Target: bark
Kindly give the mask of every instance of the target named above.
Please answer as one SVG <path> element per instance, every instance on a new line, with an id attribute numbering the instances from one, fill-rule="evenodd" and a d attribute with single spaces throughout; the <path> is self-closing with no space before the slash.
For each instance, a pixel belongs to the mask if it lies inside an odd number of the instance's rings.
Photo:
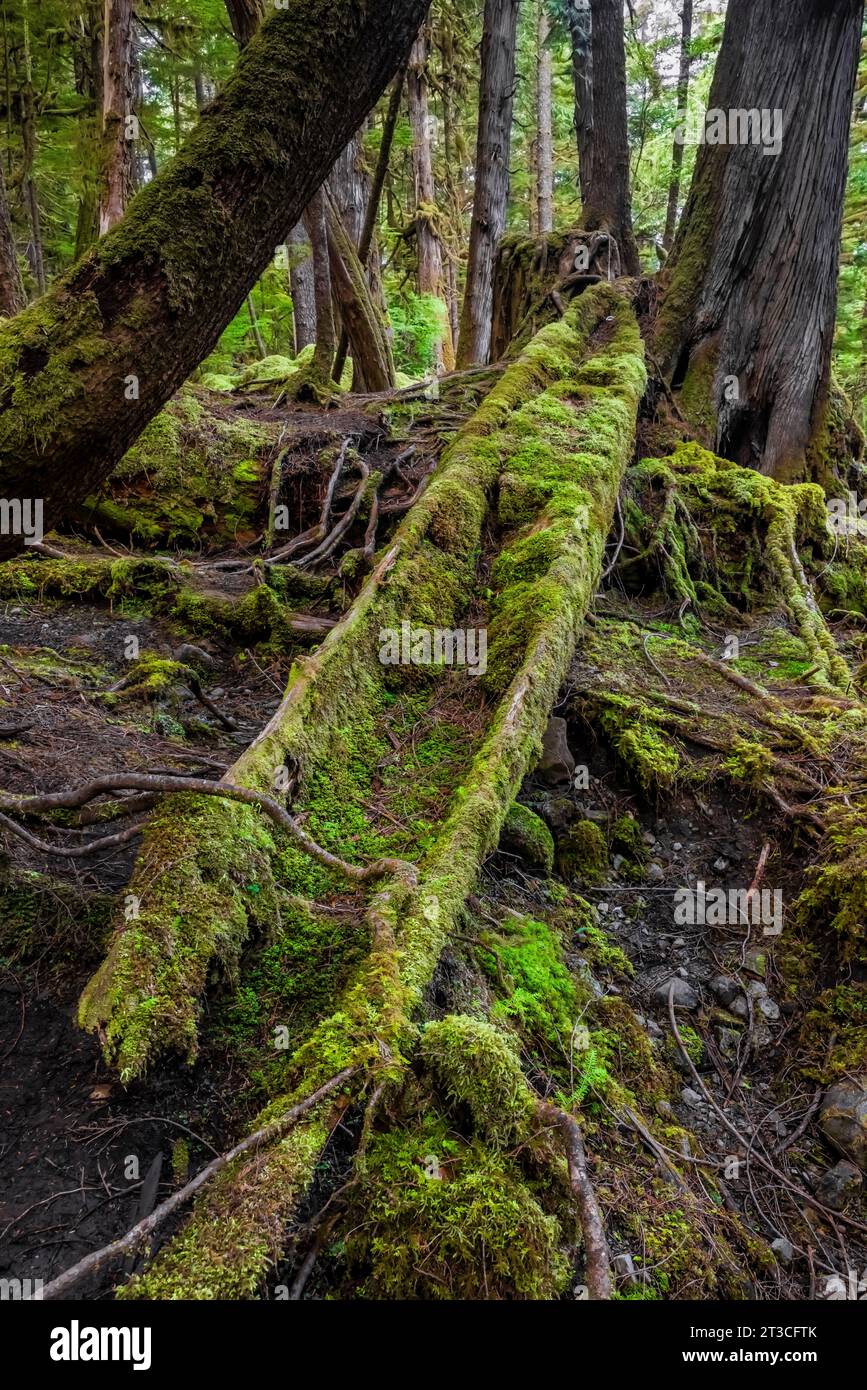
<path id="1" fill-rule="evenodd" d="M 516 39 L 519 0 L 486 0 L 481 62 L 480 105 L 476 165 L 476 180 L 466 285 L 457 358 L 459 367 L 488 362 L 491 346 L 494 258 L 505 227 L 509 184 L 509 167 L 512 117 L 515 83 Z"/>
<path id="2" fill-rule="evenodd" d="M 544 0 L 540 0 L 538 23 L 537 103 L 538 122 L 537 151 L 538 206 L 538 234 L 547 235 L 553 232 L 554 190 L 553 111 L 552 76 L 552 54 L 549 42 L 551 26 Z"/>
<path id="3" fill-rule="evenodd" d="M 296 355 L 309 345 L 316 342 L 316 313 L 313 264 L 309 240 L 302 220 L 291 230 L 288 240 L 290 260 L 290 288 L 293 305 Z"/>
<path id="4" fill-rule="evenodd" d="M 412 155 L 415 203 L 415 222 L 418 260 L 417 285 L 419 294 L 432 296 L 443 304 L 443 333 L 435 348 L 436 371 L 449 370 L 454 366 L 454 349 L 448 315 L 448 298 L 445 280 L 443 247 L 438 228 L 438 214 L 433 166 L 430 117 L 426 69 L 429 53 L 429 45 L 426 33 L 423 29 L 418 35 L 412 49 L 408 72 L 408 94 L 413 143 Z"/>
<path id="5" fill-rule="evenodd" d="M 11 224 L 2 165 L 0 163 L 0 315 L 13 316 L 23 308 L 26 302 Z"/>
<path id="6" fill-rule="evenodd" d="M 262 22 L 265 10 L 264 0 L 226 0 L 226 7 L 234 36 L 240 47 L 244 47 L 254 35 Z"/>
<path id="7" fill-rule="evenodd" d="M 134 198 L 125 218 L 37 303 L 0 328 L 0 496 L 42 498 L 46 529 L 107 477 L 139 433 L 214 346 L 346 144 L 397 71 L 424 16 L 427 0 L 378 0 L 361 9 L 338 0 L 309 0 L 274 14 L 242 52 L 235 75 L 205 113 L 180 155 Z M 1 537 L 6 554 L 19 549 L 21 537 Z"/>
<path id="8" fill-rule="evenodd" d="M 98 220 L 99 234 L 103 235 L 122 218 L 131 196 L 133 181 L 133 161 L 135 146 L 127 127 L 127 120 L 132 114 L 133 78 L 133 17 L 132 0 L 105 0 L 102 51 L 102 141 L 103 151 Z"/>
<path id="9" fill-rule="evenodd" d="M 621 0 L 591 0 L 592 125 L 589 138 L 587 184 L 584 190 L 582 222 L 587 230 L 605 230 L 617 240 L 624 275 L 637 275 L 641 269 L 632 226 L 630 199 L 630 165 L 627 124 L 625 40 Z"/>
<path id="10" fill-rule="evenodd" d="M 362 265 L 344 221 L 330 197 L 326 195 L 327 243 L 332 294 L 338 306 L 353 361 L 355 390 L 372 392 L 389 390 L 395 386 L 394 366 L 386 335 L 384 319 L 370 292 Z"/>
<path id="11" fill-rule="evenodd" d="M 33 80 L 28 7 L 25 3 L 23 21 L 23 47 L 24 79 L 21 86 L 21 127 L 23 154 L 21 177 L 22 194 L 30 226 L 30 237 L 27 249 L 27 257 L 40 294 L 45 293 L 46 281 L 41 226 L 41 216 L 36 185 L 33 172 L 36 152 L 36 98 Z"/>
<path id="12" fill-rule="evenodd" d="M 677 118 L 679 127 L 687 113 L 691 62 L 690 48 L 692 35 L 693 11 L 693 0 L 683 0 L 679 77 L 677 91 Z M 684 141 L 675 138 L 673 145 L 672 174 L 669 189 L 666 220 L 663 238 L 663 248 L 669 252 L 674 239 L 679 201 L 684 151 Z"/>
<path id="13" fill-rule="evenodd" d="M 334 322 L 325 197 L 324 189 L 320 189 L 311 199 L 304 213 L 304 223 L 310 241 L 314 276 L 314 294 L 316 314 L 316 334 L 313 367 L 316 376 L 323 384 L 331 381 L 337 342 Z"/>
<path id="14" fill-rule="evenodd" d="M 81 15 L 82 33 L 74 53 L 75 87 L 86 108 L 79 119 L 77 142 L 81 184 L 75 235 L 75 260 L 80 259 L 98 237 L 99 172 L 101 141 L 102 83 L 102 4 L 97 0 L 88 0 Z"/>
<path id="15" fill-rule="evenodd" d="M 593 119 L 592 92 L 591 13 L 589 0 L 566 0 L 566 16 L 570 34 L 575 105 L 574 121 L 579 159 L 579 182 L 582 201 L 586 200 L 590 186 L 590 144 Z"/>
<path id="16" fill-rule="evenodd" d="M 822 469 L 818 455 L 829 390 L 850 117 L 864 8 L 862 0 L 839 0 L 821 7 L 812 0 L 794 0 L 782 11 L 767 0 L 731 0 L 709 103 L 710 112 L 721 111 L 736 143 L 702 143 L 692 186 L 664 280 L 664 298 L 656 334 L 657 356 L 687 414 L 702 426 L 710 444 L 726 456 L 788 481 Z M 764 148 L 758 128 L 738 130 L 728 113 L 775 112 L 782 112 L 782 139 L 775 147 L 770 123 Z M 707 131 L 715 142 L 721 126 L 714 121 Z"/>

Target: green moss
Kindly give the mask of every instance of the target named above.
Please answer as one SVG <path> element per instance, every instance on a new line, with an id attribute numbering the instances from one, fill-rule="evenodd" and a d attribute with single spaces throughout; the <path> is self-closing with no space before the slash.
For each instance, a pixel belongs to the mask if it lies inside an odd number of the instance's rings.
<path id="1" fill-rule="evenodd" d="M 549 925 L 529 918 L 507 919 L 501 928 L 504 934 L 494 939 L 488 934 L 484 937 L 480 960 L 489 975 L 506 994 L 493 1006 L 492 1017 L 513 1021 L 527 1041 L 557 1043 L 570 1034 L 577 1011 L 577 996 L 575 983 L 563 962 L 563 948 L 556 932 Z"/>
<path id="2" fill-rule="evenodd" d="M 530 867 L 547 875 L 553 870 L 555 848 L 553 838 L 545 822 L 533 812 L 518 802 L 514 802 L 510 808 L 503 826 L 502 841 L 508 845 L 512 852 L 520 854 L 527 862 Z"/>
<path id="3" fill-rule="evenodd" d="M 558 872 L 569 881 L 578 880 L 588 887 L 601 881 L 607 873 L 609 865 L 608 848 L 604 834 L 595 822 L 585 819 L 576 823 L 559 839 L 557 849 Z"/>
<path id="4" fill-rule="evenodd" d="M 431 1070 L 449 1103 L 466 1106 L 478 1134 L 491 1146 L 502 1149 L 526 1134 L 533 1109 L 532 1099 L 523 1076 L 517 1051 L 508 1035 L 485 1021 L 452 1014 L 439 1022 L 428 1024 L 421 1035 L 420 1055 Z"/>

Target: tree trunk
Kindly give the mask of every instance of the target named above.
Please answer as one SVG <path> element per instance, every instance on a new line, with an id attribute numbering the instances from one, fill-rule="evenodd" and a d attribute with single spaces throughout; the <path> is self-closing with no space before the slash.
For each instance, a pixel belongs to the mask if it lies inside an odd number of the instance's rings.
<path id="1" fill-rule="evenodd" d="M 387 391 L 395 386 L 394 367 L 382 315 L 373 298 L 367 283 L 364 270 L 343 218 L 330 197 L 325 193 L 326 207 L 327 242 L 332 293 L 338 306 L 351 353 L 354 372 L 353 389 L 360 391 Z"/>
<path id="2" fill-rule="evenodd" d="M 554 193 L 553 108 L 552 79 L 552 54 L 549 41 L 551 27 L 545 0 L 539 0 L 538 31 L 537 90 L 538 131 L 537 138 L 538 218 L 538 234 L 547 235 L 553 231 Z"/>
<path id="3" fill-rule="evenodd" d="M 849 128 L 864 8 L 862 0 L 839 0 L 821 7 L 812 0 L 793 0 L 782 10 L 768 0 L 731 0 L 693 182 L 664 281 L 664 298 L 656 333 L 657 355 L 690 418 L 700 423 L 718 453 L 788 481 L 822 469 L 816 453 L 825 416 L 834 330 Z"/>
<path id="4" fill-rule="evenodd" d="M 107 477 L 142 429 L 210 351 L 345 146 L 396 72 L 424 16 L 427 0 L 377 0 L 361 9 L 338 0 L 308 0 L 275 13 L 240 55 L 236 73 L 205 113 L 177 158 L 135 197 L 124 219 L 37 303 L 0 328 L 0 496 L 42 498 L 46 528 Z M 21 537 L 3 536 L 5 554 L 19 549 Z"/>
<path id="5" fill-rule="evenodd" d="M 589 142 L 587 186 L 584 190 L 582 221 L 587 230 L 605 230 L 618 242 L 623 274 L 636 275 L 641 271 L 637 247 L 633 234 L 630 203 L 630 172 L 626 100 L 626 66 L 622 0 L 591 0 L 592 125 Z"/>
<path id="6" fill-rule="evenodd" d="M 590 154 L 593 117 L 592 92 L 592 78 L 591 19 L 590 0 L 565 0 L 567 21 L 570 33 L 575 104 L 575 115 L 574 120 L 579 160 L 579 183 L 582 201 L 586 201 L 590 187 Z"/>
<path id="7" fill-rule="evenodd" d="M 3 170 L 0 162 L 0 315 L 12 316 L 18 313 L 25 305 L 26 299 L 21 278 L 14 238 L 11 225 Z"/>
<path id="8" fill-rule="evenodd" d="M 320 384 L 325 385 L 331 381 L 337 342 L 333 310 L 333 294 L 329 256 L 325 193 L 321 188 L 312 197 L 304 213 L 304 221 L 311 247 L 314 276 L 314 294 L 316 314 L 316 333 L 313 371 Z"/>
<path id="9" fill-rule="evenodd" d="M 102 41 L 103 7 L 101 0 L 87 0 L 82 9 L 80 38 L 74 50 L 75 89 L 85 104 L 85 109 L 78 121 L 77 148 L 81 182 L 75 237 L 75 260 L 80 259 L 98 237 L 100 155 L 101 151 L 102 89 Z"/>
<path id="10" fill-rule="evenodd" d="M 103 155 L 98 220 L 99 234 L 103 235 L 122 218 L 131 195 L 133 176 L 134 141 L 128 126 L 128 119 L 132 114 L 133 68 L 132 40 L 133 18 L 132 0 L 105 0 L 102 52 L 102 141 Z"/>
<path id="11" fill-rule="evenodd" d="M 454 350 L 448 316 L 448 299 L 443 266 L 443 248 L 437 226 L 438 215 L 432 158 L 431 119 L 428 102 L 428 84 L 426 70 L 430 46 L 424 29 L 418 35 L 411 52 L 407 81 L 413 142 L 412 149 L 418 267 L 417 278 L 418 293 L 438 299 L 443 305 L 442 333 L 435 347 L 435 365 L 438 372 L 452 369 L 454 365 Z"/>
<path id="12" fill-rule="evenodd" d="M 505 227 L 508 196 L 512 114 L 515 84 L 516 40 L 519 0 L 486 0 L 481 62 L 480 98 L 475 190 L 466 286 L 458 350 L 458 366 L 488 362 L 491 345 L 494 261 L 498 244 Z"/>
<path id="13" fill-rule="evenodd" d="M 262 22 L 265 9 L 264 0 L 226 0 L 226 7 L 234 36 L 239 46 L 243 48 L 255 34 Z"/>
<path id="14" fill-rule="evenodd" d="M 290 263 L 290 289 L 293 305 L 296 355 L 316 340 L 316 313 L 313 264 L 309 239 L 302 220 L 291 230 L 288 240 Z"/>
<path id="15" fill-rule="evenodd" d="M 30 238 L 27 249 L 28 260 L 40 294 L 45 294 L 46 282 L 39 202 L 33 171 L 36 152 L 36 99 L 33 81 L 29 18 L 29 7 L 25 0 L 23 16 L 23 46 L 24 78 L 21 89 L 21 122 L 23 153 L 21 179 L 22 194 L 30 226 Z"/>
<path id="16" fill-rule="evenodd" d="M 692 34 L 693 10 L 693 0 L 683 0 L 679 79 L 677 91 L 677 113 L 679 127 L 687 114 L 691 60 L 690 49 Z M 672 173 L 669 189 L 667 212 L 663 240 L 663 249 L 670 251 L 675 233 L 679 201 L 684 150 L 684 142 L 676 137 L 673 144 Z"/>

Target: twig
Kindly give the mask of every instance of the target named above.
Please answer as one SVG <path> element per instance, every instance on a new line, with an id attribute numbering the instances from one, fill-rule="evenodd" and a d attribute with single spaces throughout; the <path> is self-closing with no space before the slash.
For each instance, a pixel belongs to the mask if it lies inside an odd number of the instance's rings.
<path id="1" fill-rule="evenodd" d="M 608 1300 L 612 1297 L 611 1257 L 605 1232 L 602 1215 L 588 1171 L 586 1154 L 580 1127 L 573 1117 L 550 1103 L 539 1100 L 536 1111 L 545 1122 L 558 1128 L 562 1136 L 566 1152 L 571 1190 L 576 1198 L 584 1240 L 587 1284 L 590 1298 L 595 1301 Z"/>

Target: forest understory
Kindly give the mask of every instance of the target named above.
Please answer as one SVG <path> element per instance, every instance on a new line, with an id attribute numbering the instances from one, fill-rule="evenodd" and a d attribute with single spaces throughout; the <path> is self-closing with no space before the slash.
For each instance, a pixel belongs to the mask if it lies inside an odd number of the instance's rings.
<path id="1" fill-rule="evenodd" d="M 1 995 L 3 1275 L 25 1268 L 46 1281 L 46 1298 L 796 1299 L 829 1297 L 867 1262 L 856 1078 L 863 1069 L 867 980 L 863 951 L 867 547 L 858 535 L 834 542 L 820 488 L 783 485 L 702 449 L 659 382 L 646 380 L 638 322 L 627 290 L 601 285 L 585 292 L 508 361 L 395 393 L 335 398 L 330 409 L 285 402 L 277 382 L 227 393 L 186 386 L 149 428 L 108 486 L 30 556 L 0 565 L 4 892 Z M 382 663 L 383 635 L 404 623 L 490 633 L 478 667 Z M 780 922 L 678 923 L 674 894 L 692 883 L 783 895 Z M 186 1198 L 185 1186 L 215 1158 L 276 1122 L 276 1127 Z M 221 781 L 254 789 L 251 804 L 183 789 Z M 124 1247 L 98 1255 L 155 1212 L 160 1221 Z M 136 1181 L 118 1180 L 132 1154 Z"/>

